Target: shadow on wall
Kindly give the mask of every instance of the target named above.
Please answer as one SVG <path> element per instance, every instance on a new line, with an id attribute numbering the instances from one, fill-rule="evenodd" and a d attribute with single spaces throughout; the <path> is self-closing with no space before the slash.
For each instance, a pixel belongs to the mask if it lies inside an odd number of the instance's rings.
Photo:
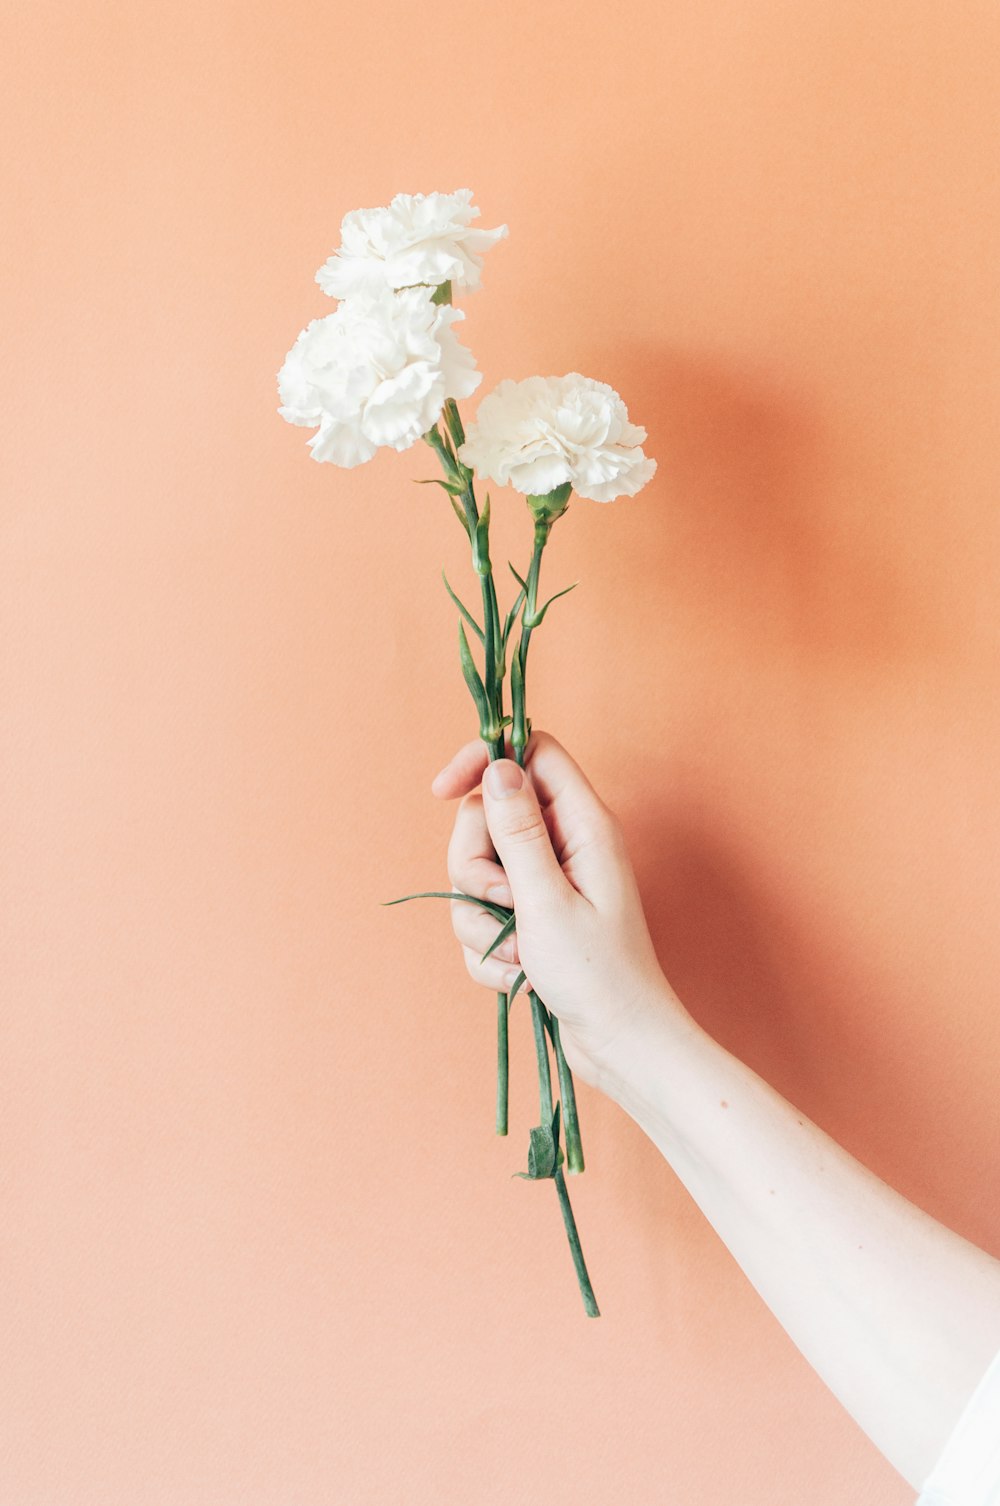
<path id="1" fill-rule="evenodd" d="M 913 525 L 913 496 L 892 495 L 901 486 L 884 455 L 856 435 L 836 432 L 836 418 L 775 370 L 650 343 L 632 342 L 627 348 L 596 348 L 586 355 L 585 371 L 603 371 L 650 434 L 645 449 L 658 460 L 656 507 L 643 509 L 642 571 L 659 597 L 669 591 L 701 628 L 711 624 L 739 640 L 744 654 L 757 658 L 782 651 L 803 669 L 832 671 L 869 680 L 881 670 L 921 661 L 948 637 L 948 615 L 924 583 L 920 538 Z M 926 581 L 931 588 L 935 562 L 932 536 Z"/>
<path id="2" fill-rule="evenodd" d="M 654 941 L 667 975 L 702 1026 L 887 1182 L 986 1249 L 1000 1242 L 998 1214 L 968 1196 L 976 1156 L 989 1157 L 984 1110 L 954 1097 L 959 1043 L 945 1014 L 936 1028 L 933 979 L 910 1015 L 888 948 L 880 961 L 854 938 L 841 936 L 821 897 L 793 893 L 705 795 L 697 764 L 699 682 L 712 675 L 713 725 L 726 726 L 717 708 L 742 707 L 758 728 L 754 743 L 775 748 L 776 777 L 815 777 L 818 801 L 823 777 L 836 772 L 846 715 L 859 704 L 878 721 L 884 692 L 934 696 L 964 649 L 948 606 L 954 580 L 936 590 L 936 534 L 913 515 L 901 481 L 863 440 L 837 434 L 814 404 L 769 373 L 651 345 L 591 351 L 582 371 L 604 371 L 649 431 L 647 451 L 659 460 L 655 505 L 633 513 L 617 550 L 588 580 L 596 620 L 609 620 L 624 588 L 635 611 L 631 632 L 650 657 L 640 667 L 667 707 L 651 711 L 645 744 L 661 728 L 662 758 L 629 749 L 628 797 L 613 802 L 625 822 Z M 758 729 L 773 714 L 794 738 L 787 749 L 772 728 Z M 604 688 L 612 697 L 624 694 L 614 676 Z M 632 709 L 646 691 L 629 689 Z"/>

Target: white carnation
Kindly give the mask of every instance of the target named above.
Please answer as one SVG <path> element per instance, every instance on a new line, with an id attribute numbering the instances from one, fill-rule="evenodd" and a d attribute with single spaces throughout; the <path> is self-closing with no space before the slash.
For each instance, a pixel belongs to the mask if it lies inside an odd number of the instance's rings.
<path id="1" fill-rule="evenodd" d="M 352 210 L 344 216 L 341 227 L 341 244 L 315 276 L 323 291 L 338 299 L 384 288 L 399 289 L 418 284 L 438 285 L 450 280 L 454 285 L 472 290 L 479 287 L 483 252 L 509 233 L 506 224 L 491 230 L 472 228 L 470 222 L 482 212 L 472 204 L 472 189 L 461 189 L 453 193 L 397 194 L 387 207 Z"/>
<path id="2" fill-rule="evenodd" d="M 314 320 L 299 334 L 278 375 L 279 414 L 293 424 L 319 428 L 308 442 L 314 459 L 352 468 L 372 458 L 380 446 L 404 451 L 436 424 L 446 399 L 471 396 L 482 380 L 472 355 L 459 341 L 451 325 L 465 315 L 451 305 L 434 305 L 430 289 L 418 288 L 395 294 L 383 288 L 377 296 L 361 295 L 341 303 L 333 314 Z"/>
<path id="3" fill-rule="evenodd" d="M 610 386 L 573 372 L 561 377 L 531 377 L 518 383 L 506 378 L 480 402 L 476 417 L 457 455 L 482 478 L 509 485 L 527 495 L 545 495 L 568 482 L 580 497 L 604 503 L 639 491 L 656 471 L 656 461 L 645 457 L 640 446 L 648 437 L 645 429 L 629 422 L 624 401 Z"/>

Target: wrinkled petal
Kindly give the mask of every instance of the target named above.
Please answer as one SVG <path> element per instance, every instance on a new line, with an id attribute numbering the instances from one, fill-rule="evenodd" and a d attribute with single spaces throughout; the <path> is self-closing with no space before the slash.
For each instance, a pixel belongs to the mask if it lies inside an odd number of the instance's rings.
<path id="1" fill-rule="evenodd" d="M 376 452 L 376 446 L 361 432 L 360 427 L 325 418 L 319 429 L 308 442 L 312 457 L 315 461 L 328 461 L 345 468 L 353 468 L 371 459 Z"/>
<path id="2" fill-rule="evenodd" d="M 481 400 L 476 416 L 458 453 L 461 460 L 483 477 L 508 485 L 527 495 L 544 495 L 569 481 L 578 496 L 601 502 L 635 494 L 655 474 L 656 462 L 646 457 L 639 445 L 647 431 L 629 422 L 624 402 L 611 386 L 572 372 L 562 377 L 530 377 L 517 383 L 507 378 Z"/>
<path id="3" fill-rule="evenodd" d="M 459 342 L 452 326 L 464 316 L 460 310 L 432 303 L 432 289 L 421 287 L 394 292 L 382 285 L 375 294 L 358 293 L 340 303 L 334 313 L 311 322 L 299 335 L 278 375 L 281 416 L 296 424 L 320 429 L 309 441 L 313 457 L 351 468 L 373 457 L 380 446 L 401 450 L 413 444 L 438 421 L 446 398 L 469 396 L 482 381 L 471 353 Z"/>
<path id="4" fill-rule="evenodd" d="M 351 210 L 341 222 L 341 243 L 316 274 L 317 284 L 330 296 L 343 299 L 362 293 L 374 294 L 380 286 L 396 290 L 418 284 L 434 286 L 449 280 L 456 286 L 472 290 L 481 286 L 482 254 L 509 232 L 506 224 L 489 231 L 471 226 L 481 212 L 472 202 L 472 190 L 462 189 L 450 194 L 397 194 L 387 207 Z"/>

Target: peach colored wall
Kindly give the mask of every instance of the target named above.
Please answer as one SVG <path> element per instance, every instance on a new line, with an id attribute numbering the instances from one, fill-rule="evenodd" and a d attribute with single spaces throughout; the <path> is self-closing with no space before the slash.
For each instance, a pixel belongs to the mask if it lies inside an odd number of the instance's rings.
<path id="1" fill-rule="evenodd" d="M 338 6 L 313 0 L 35 0 L 8 8 L 3 68 L 5 347 L 2 654 L 2 1331 L 2 1506 L 820 1506 L 903 1506 L 914 1497 L 802 1361 L 649 1142 L 611 1103 L 580 1089 L 588 1172 L 572 1189 L 603 1318 L 583 1319 L 551 1188 L 518 1181 L 535 1103 L 526 1016 L 514 1019 L 511 1138 L 493 1136 L 493 1006 L 469 986 L 442 907 L 379 908 L 379 900 L 442 881 L 451 812 L 428 795 L 429 778 L 472 729 L 439 570 L 466 581 L 464 546 L 422 448 L 348 473 L 309 460 L 304 434 L 277 418 L 274 374 L 299 327 L 329 307 L 312 281 L 347 209 L 407 192 L 472 186 L 486 224 L 509 223 L 463 329 L 487 380 L 579 369 L 620 389 L 661 468 L 634 502 L 573 505 L 545 559 L 552 586 L 582 578 L 533 649 L 535 719 L 565 739 L 627 822 L 664 967 L 696 1017 L 865 1161 L 936 1215 L 998 1254 L 1000 816 L 998 12 L 992 2 L 672 1 Z M 500 496 L 497 554 L 525 548 L 520 502 Z"/>

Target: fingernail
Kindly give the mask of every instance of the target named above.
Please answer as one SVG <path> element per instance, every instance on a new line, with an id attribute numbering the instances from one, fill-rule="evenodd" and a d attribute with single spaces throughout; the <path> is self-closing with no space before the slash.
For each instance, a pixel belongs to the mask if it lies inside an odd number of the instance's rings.
<path id="1" fill-rule="evenodd" d="M 522 787 L 523 773 L 521 767 L 513 760 L 501 759 L 490 763 L 484 772 L 483 783 L 488 793 L 494 798 L 500 799 L 509 797 Z"/>
<path id="2" fill-rule="evenodd" d="M 508 885 L 494 885 L 487 890 L 486 898 L 497 904 L 513 907 L 513 897 L 512 892 Z"/>

